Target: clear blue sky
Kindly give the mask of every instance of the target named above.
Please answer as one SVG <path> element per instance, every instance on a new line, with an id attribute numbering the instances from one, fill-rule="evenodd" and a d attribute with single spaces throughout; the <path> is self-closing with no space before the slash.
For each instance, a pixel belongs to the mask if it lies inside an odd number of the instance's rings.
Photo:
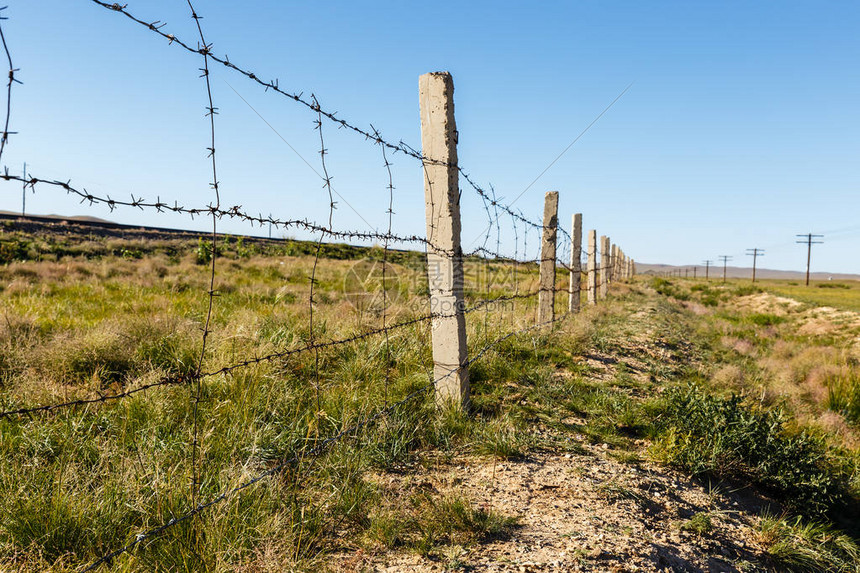
<path id="1" fill-rule="evenodd" d="M 573 211 L 583 212 L 584 226 L 609 235 L 638 261 L 688 265 L 729 253 L 739 265 L 749 264 L 745 248 L 766 247 L 765 268 L 803 269 L 806 254 L 793 235 L 810 231 L 827 235 L 813 255 L 813 271 L 860 272 L 860 145 L 859 4 L 855 2 L 802 3 L 696 2 L 433 2 L 304 2 L 195 0 L 212 50 L 290 90 L 316 94 L 324 107 L 361 126 L 375 125 L 386 138 L 420 147 L 417 80 L 423 72 L 448 69 L 454 76 L 461 166 L 510 202 L 630 83 L 632 88 L 515 204 L 533 219 L 540 218 L 544 190 L 560 190 L 560 219 L 566 227 Z M 4 29 L 22 85 L 13 92 L 12 138 L 2 162 L 17 174 L 26 160 L 34 176 L 67 179 L 96 193 L 143 196 L 202 206 L 211 201 L 205 92 L 200 58 L 175 47 L 123 17 L 85 0 L 9 0 Z M 327 219 L 327 196 L 320 180 L 298 155 L 320 170 L 313 113 L 230 72 L 216 67 L 212 75 L 217 118 L 217 147 L 223 204 L 281 217 Z M 333 218 L 336 228 L 386 228 L 387 178 L 379 149 L 327 123 L 323 126 L 334 187 L 343 197 Z M 29 213 L 89 214 L 123 222 L 206 229 L 206 222 L 125 209 L 90 208 L 47 188 L 27 197 Z M 423 233 L 423 193 L 420 166 L 401 154 L 394 160 L 396 233 Z M 184 0 L 128 0 L 128 9 L 144 19 L 167 21 L 165 30 L 196 44 L 196 32 Z M 466 248 L 485 226 L 485 214 L 473 191 L 463 187 L 463 237 Z M 20 185 L 1 183 L 0 210 L 21 209 Z M 503 247 L 513 253 L 514 236 L 508 224 L 502 226 Z M 296 149 L 297 155 L 251 110 L 249 103 Z M 251 232 L 246 225 L 221 222 L 221 231 Z"/>

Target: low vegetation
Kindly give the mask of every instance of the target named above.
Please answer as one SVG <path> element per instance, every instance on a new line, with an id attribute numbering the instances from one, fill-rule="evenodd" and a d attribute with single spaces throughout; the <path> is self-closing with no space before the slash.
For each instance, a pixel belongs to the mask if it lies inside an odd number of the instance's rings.
<path id="1" fill-rule="evenodd" d="M 227 490 L 270 470 L 273 475 L 145 542 L 113 563 L 121 571 L 319 570 L 331 566 L 330 558 L 347 548 L 368 552 L 413 551 L 457 568 L 460 549 L 517 533 L 518 521 L 503 508 L 483 506 L 417 482 L 393 488 L 384 475 L 409 473 L 411 467 L 474 458 L 516 463 L 539 451 L 591 456 L 590 443 L 628 464 L 659 463 L 735 491 L 751 491 L 765 500 L 757 541 L 777 569 L 848 571 L 860 567 L 856 523 L 860 366 L 855 341 L 860 330 L 846 302 L 833 313 L 787 291 L 801 286 L 656 279 L 613 285 L 611 299 L 564 321 L 553 331 L 533 331 L 503 340 L 471 366 L 472 411 L 438 414 L 427 387 L 431 365 L 426 321 L 314 352 L 288 354 L 205 379 L 198 403 L 190 386 L 159 387 L 115 402 L 0 419 L 0 570 L 70 572 Z M 26 243 L 0 269 L 0 407 L 5 410 L 121 392 L 173 374 L 194 373 L 200 353 L 211 251 L 195 238 L 153 241 L 69 238 L 63 249 L 8 228 L 0 244 Z M 218 249 L 217 300 L 203 369 L 212 370 L 251 358 L 298 348 L 310 341 L 308 295 L 313 263 L 303 242 L 261 244 L 233 238 Z M 345 338 L 383 323 L 379 250 L 330 245 L 316 270 L 315 341 Z M 403 252 L 391 256 L 385 324 L 409 320 L 428 312 L 421 256 Z M 467 265 L 469 302 L 536 287 L 534 268 L 473 260 Z M 468 314 L 469 353 L 535 320 L 534 301 L 527 299 Z M 713 512 L 701 511 L 679 526 L 687 533 L 707 538 L 719 524 Z M 640 492 L 606 482 L 598 488 L 607 499 L 645 500 Z M 852 284 L 847 288 L 816 288 L 810 296 L 860 293 Z M 312 455 L 328 439 L 356 426 L 319 455 Z M 375 413 L 412 395 L 385 417 Z M 191 494 L 195 468 L 200 476 L 199 494 Z M 193 450 L 196 405 L 199 447 Z M 297 460 L 274 472 L 285 459 Z"/>

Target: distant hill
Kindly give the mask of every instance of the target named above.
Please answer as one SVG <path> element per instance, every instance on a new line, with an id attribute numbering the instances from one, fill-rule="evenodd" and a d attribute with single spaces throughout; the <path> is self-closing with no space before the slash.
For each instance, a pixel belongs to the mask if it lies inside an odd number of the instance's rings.
<path id="1" fill-rule="evenodd" d="M 681 270 L 681 276 L 684 276 L 685 269 L 689 269 L 689 277 L 693 276 L 693 265 L 673 265 L 640 263 L 636 262 L 636 270 L 638 274 L 646 274 L 651 273 L 656 274 Z M 805 272 L 799 271 L 791 271 L 756 268 L 756 277 L 764 279 L 805 280 Z M 823 272 L 812 272 L 809 277 L 813 280 L 860 280 L 860 274 L 833 273 Z M 737 267 L 727 266 L 726 271 L 727 278 L 751 278 L 753 269 L 745 267 Z M 712 265 L 709 272 L 711 278 L 722 277 L 723 267 L 716 265 Z M 705 269 L 704 265 L 696 265 L 697 276 L 704 277 Z"/>
<path id="2" fill-rule="evenodd" d="M 100 223 L 109 224 L 115 224 L 114 222 L 95 217 L 87 216 L 67 216 L 50 214 L 48 215 L 33 215 L 34 217 L 42 219 L 53 219 L 75 221 Z M 20 213 L 0 210 L 0 216 L 9 217 L 13 217 L 20 216 Z"/>

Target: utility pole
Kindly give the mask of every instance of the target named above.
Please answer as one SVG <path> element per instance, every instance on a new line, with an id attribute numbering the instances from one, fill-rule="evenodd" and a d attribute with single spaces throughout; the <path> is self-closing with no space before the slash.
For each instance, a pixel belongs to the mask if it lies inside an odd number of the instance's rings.
<path id="1" fill-rule="evenodd" d="M 688 278 L 689 272 L 689 268 L 685 268 L 684 270 L 685 274 L 684 279 Z"/>
<path id="2" fill-rule="evenodd" d="M 711 260 L 706 260 L 701 264 L 705 265 L 705 266 L 706 273 L 705 278 L 707 282 L 709 279 L 709 269 L 710 265 L 714 262 Z"/>
<path id="3" fill-rule="evenodd" d="M 752 282 L 755 283 L 756 275 L 756 260 L 758 256 L 764 256 L 764 249 L 754 248 L 745 250 L 748 256 L 753 256 Z"/>
<path id="4" fill-rule="evenodd" d="M 811 254 L 811 246 L 814 244 L 823 244 L 823 241 L 817 241 L 816 238 L 823 238 L 824 235 L 808 233 L 806 234 L 798 234 L 797 237 L 802 237 L 805 239 L 796 241 L 799 244 L 807 244 L 808 250 L 806 273 L 806 286 L 809 286 Z"/>
<path id="5" fill-rule="evenodd" d="M 730 256 L 721 255 L 717 258 L 719 258 L 723 264 L 723 283 L 727 282 L 726 281 L 726 275 L 727 261 L 731 260 L 734 257 Z"/>
<path id="6" fill-rule="evenodd" d="M 697 274 L 697 266 L 694 266 L 693 269 L 693 275 L 694 280 L 696 280 Z"/>

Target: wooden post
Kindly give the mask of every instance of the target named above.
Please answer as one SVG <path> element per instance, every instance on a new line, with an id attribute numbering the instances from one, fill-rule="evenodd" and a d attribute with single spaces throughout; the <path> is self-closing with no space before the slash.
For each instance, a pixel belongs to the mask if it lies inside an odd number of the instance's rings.
<path id="1" fill-rule="evenodd" d="M 540 324 L 551 323 L 554 319 L 556 255 L 558 195 L 558 191 L 548 191 L 545 196 L 540 268 L 540 284 L 538 296 L 539 307 L 538 320 Z"/>
<path id="2" fill-rule="evenodd" d="M 467 354 L 463 292 L 463 270 L 457 160 L 457 133 L 454 114 L 453 81 L 449 72 L 434 72 L 420 76 L 419 81 L 422 151 L 424 156 L 426 231 L 428 241 L 427 262 L 430 297 L 432 317 L 432 345 L 436 398 L 438 406 L 467 408 L 469 400 L 469 378 L 466 366 Z"/>
<path id="3" fill-rule="evenodd" d="M 569 289 L 569 312 L 574 313 L 579 312 L 581 300 L 581 263 L 582 259 L 581 255 L 582 241 L 582 215 L 579 213 L 572 215 L 571 250 Z"/>
<path id="4" fill-rule="evenodd" d="M 595 305 L 597 300 L 597 239 L 596 230 L 589 230 L 588 234 L 587 251 L 587 301 L 589 305 Z"/>
<path id="5" fill-rule="evenodd" d="M 610 240 L 608 236 L 601 236 L 600 241 L 601 262 L 600 265 L 599 292 L 599 298 L 602 299 L 606 297 L 608 292 L 608 279 L 610 259 Z"/>

